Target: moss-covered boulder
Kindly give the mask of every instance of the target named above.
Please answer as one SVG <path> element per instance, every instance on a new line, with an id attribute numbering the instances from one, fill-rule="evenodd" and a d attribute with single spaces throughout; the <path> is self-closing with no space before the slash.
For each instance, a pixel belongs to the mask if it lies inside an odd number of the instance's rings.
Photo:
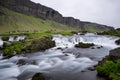
<path id="1" fill-rule="evenodd" d="M 50 48 L 55 47 L 55 41 L 53 41 L 49 38 L 45 37 L 44 38 L 32 40 L 30 44 L 30 45 L 27 46 L 22 50 L 28 53 L 30 52 L 34 52 L 42 50 L 45 50 Z"/>
<path id="2" fill-rule="evenodd" d="M 2 36 L 2 40 L 4 41 L 8 41 L 9 40 L 9 36 Z"/>
<path id="3" fill-rule="evenodd" d="M 77 44 L 76 43 L 75 47 L 80 48 L 89 48 L 95 45 L 92 43 L 83 43 L 81 42 Z"/>
<path id="4" fill-rule="evenodd" d="M 3 51 L 4 55 L 3 53 L 4 56 L 14 55 L 14 53 L 18 54 L 21 53 L 22 49 L 24 44 L 21 42 L 14 42 L 10 43 L 4 43 L 3 46 Z"/>
<path id="5" fill-rule="evenodd" d="M 119 39 L 114 42 L 118 45 L 120 45 L 120 39 Z"/>
<path id="6" fill-rule="evenodd" d="M 32 80 L 45 80 L 45 78 L 43 74 L 41 73 L 36 73 L 32 78 Z"/>

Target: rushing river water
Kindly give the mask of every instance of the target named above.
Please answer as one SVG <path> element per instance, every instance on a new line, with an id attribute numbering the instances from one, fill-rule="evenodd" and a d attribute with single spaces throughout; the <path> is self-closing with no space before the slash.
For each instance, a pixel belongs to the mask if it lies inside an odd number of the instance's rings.
<path id="1" fill-rule="evenodd" d="M 56 43 L 56 47 L 49 49 L 43 52 L 39 52 L 25 55 L 21 56 L 15 56 L 9 59 L 0 60 L 0 80 L 31 80 L 31 78 L 35 73 L 39 72 L 44 73 L 45 77 L 46 75 L 47 80 L 105 80 L 96 76 L 97 72 L 94 70 L 93 72 L 94 67 L 93 66 L 97 64 L 102 58 L 109 54 L 109 50 L 119 47 L 115 44 L 115 40 L 119 39 L 117 38 L 119 37 L 103 36 L 93 34 L 89 34 L 81 35 L 77 34 L 79 35 L 68 36 L 56 35 L 53 36 L 53 41 L 54 39 Z M 80 42 L 89 43 L 93 43 L 97 46 L 94 46 L 94 48 L 86 48 L 88 49 L 76 48 L 75 49 L 74 45 Z M 25 60 L 26 63 L 23 65 L 17 65 L 17 62 L 20 60 Z M 100 47 L 102 48 L 98 48 L 100 49 L 97 48 Z M 1 39 L 0 42 L 1 44 Z M 104 46 L 102 47 L 100 46 Z"/>

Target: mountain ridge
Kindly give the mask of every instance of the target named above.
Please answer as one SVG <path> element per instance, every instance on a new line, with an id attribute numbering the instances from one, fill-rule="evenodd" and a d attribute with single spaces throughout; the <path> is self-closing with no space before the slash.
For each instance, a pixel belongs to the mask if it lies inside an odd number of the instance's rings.
<path id="1" fill-rule="evenodd" d="M 86 30 L 91 29 L 91 31 L 103 31 L 107 30 L 114 29 L 114 28 L 110 26 L 102 25 L 95 23 L 81 21 L 78 19 L 76 19 L 72 17 L 64 17 L 57 11 L 53 9 L 40 4 L 41 3 L 35 3 L 29 0 L 1 0 L 0 2 L 0 6 L 1 5 L 11 10 L 25 14 L 39 18 L 46 20 L 47 19 L 55 21 L 59 23 L 63 24 L 77 28 L 81 29 L 79 30 L 83 30 L 88 31 Z M 0 14 L 3 14 L 2 11 Z"/>

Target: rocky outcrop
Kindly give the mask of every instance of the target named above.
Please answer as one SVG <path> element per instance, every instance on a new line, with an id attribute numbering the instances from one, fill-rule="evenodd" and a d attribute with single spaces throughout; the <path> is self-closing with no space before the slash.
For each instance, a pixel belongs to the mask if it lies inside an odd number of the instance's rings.
<path id="1" fill-rule="evenodd" d="M 119 59 L 120 59 L 120 47 L 115 49 L 114 49 L 109 52 L 109 55 L 102 59 L 102 61 L 99 61 L 98 65 L 101 66 L 105 64 L 107 60 L 108 62 L 108 60 L 111 61 L 115 61 Z"/>
<path id="2" fill-rule="evenodd" d="M 93 24 L 95 23 L 83 22 L 77 19 L 75 19 L 72 17 L 64 17 L 57 11 L 53 10 L 53 9 L 37 3 L 35 3 L 29 0 L 0 0 L 0 5 L 1 5 L 8 8 L 9 9 L 13 10 L 14 11 L 15 11 L 29 15 L 30 15 L 40 18 L 44 19 L 48 19 L 53 20 L 60 23 L 65 24 L 69 26 L 76 27 L 80 29 L 81 30 L 87 30 L 88 27 L 91 28 L 93 27 L 91 26 L 87 26 L 87 28 L 85 28 L 86 26 L 86 24 Z M 95 27 L 96 27 L 102 31 L 105 30 L 109 30 L 114 28 L 102 25 L 96 24 Z"/>
<path id="3" fill-rule="evenodd" d="M 108 58 L 110 58 L 108 59 L 114 61 L 120 59 L 120 47 L 118 48 L 117 48 L 113 50 L 111 50 Z"/>

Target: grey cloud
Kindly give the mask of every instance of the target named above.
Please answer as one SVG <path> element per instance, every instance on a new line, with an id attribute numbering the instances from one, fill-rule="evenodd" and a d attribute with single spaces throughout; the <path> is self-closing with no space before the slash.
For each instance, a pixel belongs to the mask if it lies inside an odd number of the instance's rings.
<path id="1" fill-rule="evenodd" d="M 37 3 L 40 3 L 47 6 L 52 8 L 58 11 L 62 14 L 64 15 L 62 16 L 70 16 L 80 19 L 82 21 L 87 21 L 94 22 L 107 25 L 111 26 L 118 27 L 120 28 L 120 0 L 31 0 Z"/>

